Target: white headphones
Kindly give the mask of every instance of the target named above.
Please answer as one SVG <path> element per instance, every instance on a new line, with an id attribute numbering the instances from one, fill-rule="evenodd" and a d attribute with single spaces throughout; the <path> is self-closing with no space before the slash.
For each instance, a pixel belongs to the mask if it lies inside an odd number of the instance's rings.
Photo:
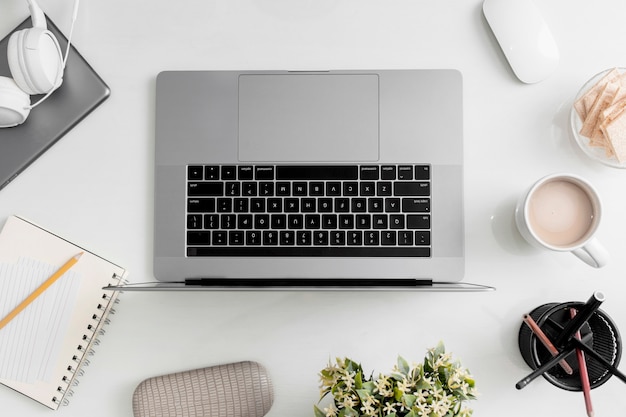
<path id="1" fill-rule="evenodd" d="M 65 65 L 69 51 L 70 41 L 78 6 L 78 0 L 75 1 L 72 22 L 65 59 L 63 58 L 59 44 L 55 36 L 47 28 L 45 16 L 35 0 L 28 0 L 33 27 L 15 32 L 10 36 L 7 48 L 8 62 L 12 77 L 0 76 L 0 128 L 16 126 L 25 122 L 32 108 L 38 105 L 46 99 L 62 84 Z M 41 95 L 46 95 L 36 103 L 31 106 L 30 95 Z"/>

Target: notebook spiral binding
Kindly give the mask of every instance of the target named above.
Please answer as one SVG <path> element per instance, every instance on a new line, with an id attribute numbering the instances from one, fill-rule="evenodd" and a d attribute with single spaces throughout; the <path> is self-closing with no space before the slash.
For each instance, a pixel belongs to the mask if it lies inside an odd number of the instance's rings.
<path id="1" fill-rule="evenodd" d="M 91 318 L 92 322 L 87 327 L 80 343 L 77 345 L 75 353 L 71 359 L 64 375 L 57 389 L 58 396 L 52 398 L 53 403 L 65 406 L 69 405 L 69 397 L 73 397 L 73 392 L 72 387 L 76 387 L 79 383 L 79 379 L 84 373 L 84 368 L 90 365 L 90 361 L 86 358 L 95 354 L 93 347 L 98 346 L 100 342 L 99 337 L 104 335 L 106 331 L 103 327 L 110 323 L 108 316 L 115 313 L 114 305 L 119 303 L 119 291 L 112 291 L 114 292 L 104 293 L 100 302 L 96 307 Z M 116 274 L 112 274 L 112 280 L 120 281 L 121 277 Z M 125 279 L 122 283 L 127 283 Z"/>

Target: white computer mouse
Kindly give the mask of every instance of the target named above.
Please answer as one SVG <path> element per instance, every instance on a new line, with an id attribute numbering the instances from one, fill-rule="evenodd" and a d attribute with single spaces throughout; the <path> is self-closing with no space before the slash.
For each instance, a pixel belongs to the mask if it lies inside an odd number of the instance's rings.
<path id="1" fill-rule="evenodd" d="M 559 53 L 558 48 L 550 30 L 537 7 L 531 0 L 483 0 L 483 13 L 504 53 L 515 75 L 524 83 L 535 83 L 546 79 L 556 70 L 559 60 Z"/>

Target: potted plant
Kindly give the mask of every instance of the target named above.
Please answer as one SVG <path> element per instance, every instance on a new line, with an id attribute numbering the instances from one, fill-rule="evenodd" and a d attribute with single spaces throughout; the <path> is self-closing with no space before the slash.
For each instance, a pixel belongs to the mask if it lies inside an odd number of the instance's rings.
<path id="1" fill-rule="evenodd" d="M 451 354 L 445 352 L 445 345 L 441 342 L 434 348 L 428 349 L 423 363 L 411 364 L 399 356 L 396 364 L 389 375 L 382 374 L 366 376 L 360 364 L 347 358 L 337 358 L 335 364 L 331 363 L 319 373 L 321 388 L 320 402 L 327 396 L 331 396 L 332 400 L 328 406 L 322 409 L 314 404 L 315 417 L 466 417 L 472 416 L 473 410 L 465 406 L 465 402 L 476 398 L 477 393 L 474 380 L 467 369 L 463 368 L 458 361 L 453 361 Z"/>

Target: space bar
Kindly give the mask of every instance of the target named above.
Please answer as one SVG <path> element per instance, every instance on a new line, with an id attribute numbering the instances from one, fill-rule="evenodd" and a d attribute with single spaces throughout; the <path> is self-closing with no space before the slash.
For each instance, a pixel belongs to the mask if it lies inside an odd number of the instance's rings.
<path id="1" fill-rule="evenodd" d="M 358 179 L 358 166 L 340 165 L 317 166 L 309 165 L 305 165 L 301 166 L 276 166 L 276 180 L 354 180 Z"/>

